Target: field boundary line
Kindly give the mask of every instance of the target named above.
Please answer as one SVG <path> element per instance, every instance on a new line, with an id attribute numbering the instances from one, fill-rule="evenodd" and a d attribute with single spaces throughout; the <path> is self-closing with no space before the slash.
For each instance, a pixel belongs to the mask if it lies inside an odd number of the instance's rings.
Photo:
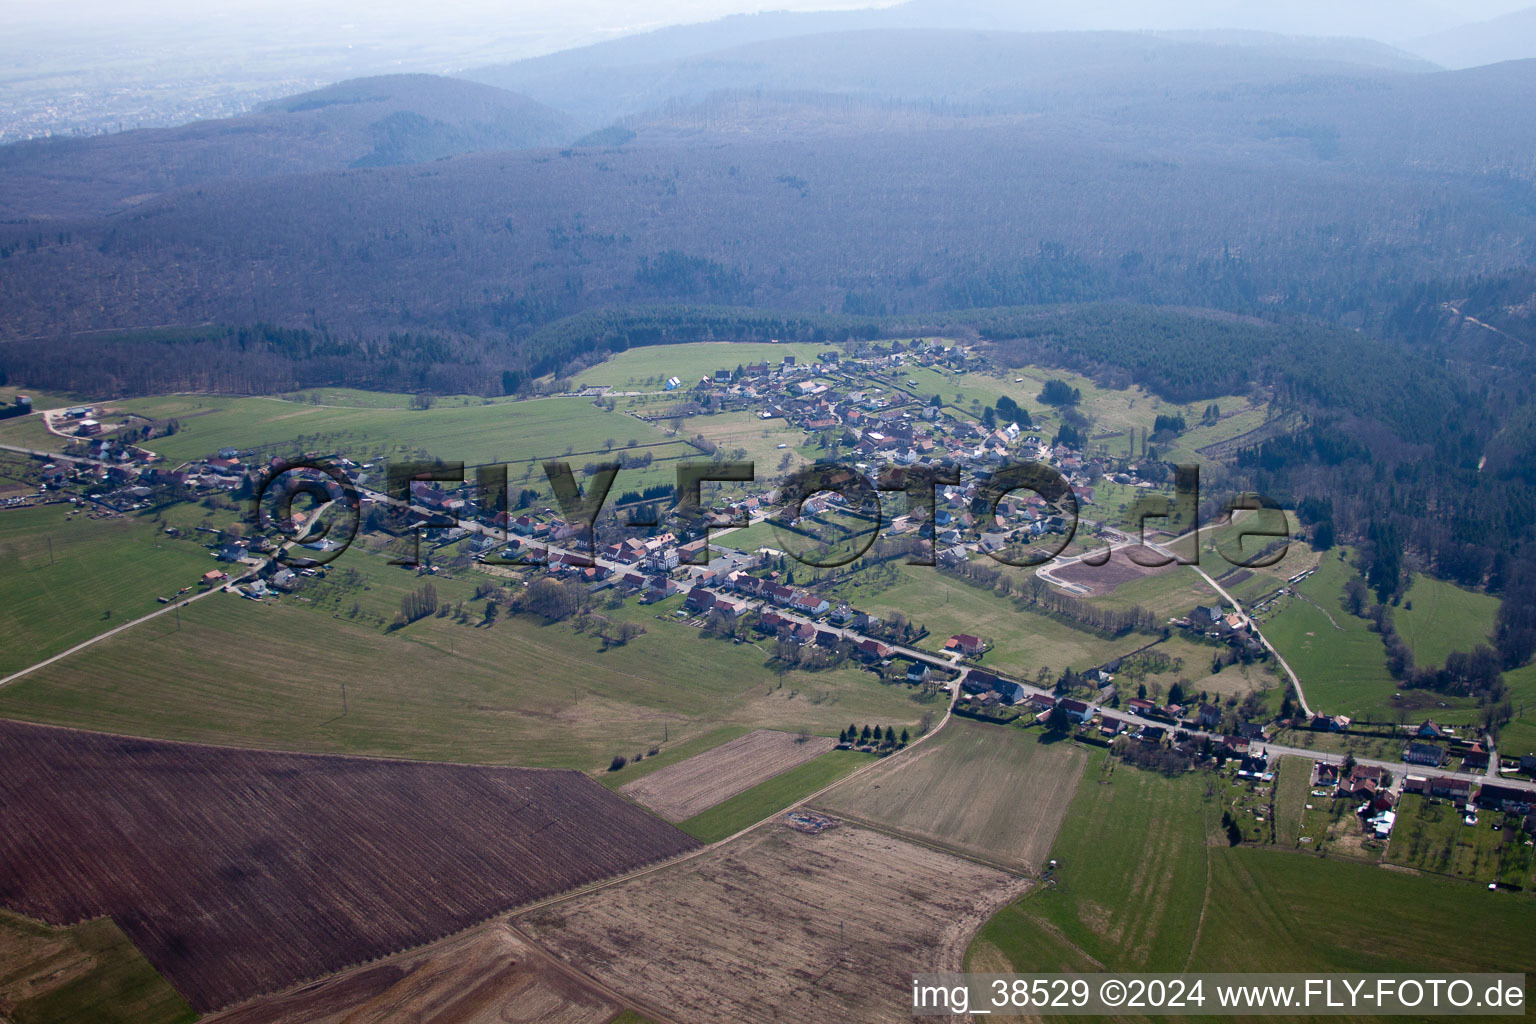
<path id="1" fill-rule="evenodd" d="M 225 581 L 218 586 L 178 601 L 173 601 L 163 607 L 90 638 L 44 660 L 17 671 L 0 679 L 1 688 L 30 674 L 71 656 L 93 645 L 150 620 L 166 614 L 216 593 L 224 592 L 224 588 L 249 580 L 258 570 L 252 570 L 237 578 Z"/>
<path id="2" fill-rule="evenodd" d="M 505 923 L 507 928 L 528 947 L 533 954 L 569 978 L 609 998 L 622 1008 L 634 1010 L 653 1020 L 657 1024 L 675 1024 L 675 1018 L 662 1012 L 648 1002 L 624 994 L 549 951 L 509 919 Z"/>
<path id="3" fill-rule="evenodd" d="M 994 861 L 904 831 L 895 827 L 874 822 L 858 815 L 822 808 L 811 809 L 850 823 L 858 827 L 923 847 L 937 853 L 942 853 L 1033 882 L 1038 881 L 1038 875 L 1028 870 Z"/>

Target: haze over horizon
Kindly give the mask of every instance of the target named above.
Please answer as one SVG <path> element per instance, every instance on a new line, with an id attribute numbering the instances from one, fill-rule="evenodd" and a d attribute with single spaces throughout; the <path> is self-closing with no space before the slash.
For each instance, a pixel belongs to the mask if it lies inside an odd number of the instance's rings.
<path id="1" fill-rule="evenodd" d="M 1433 0 L 1369 0 L 1341 6 L 1312 0 L 1262 7 L 1221 0 L 1159 0 L 1143 4 L 1103 0 L 1065 8 L 1046 3 L 1000 4 L 993 0 L 919 1 L 897 4 L 838 3 L 833 0 L 656 0 L 640 4 L 587 0 L 559 6 L 454 0 L 425 7 L 403 3 L 220 3 L 214 10 L 182 0 L 154 0 L 126 5 L 95 0 L 73 0 L 63 4 L 19 3 L 0 8 L 0 23 L 13 43 L 0 61 L 0 143 L 41 135 L 86 134 L 174 124 L 246 112 L 262 102 L 346 79 L 395 72 L 451 74 L 666 29 L 676 29 L 717 46 L 849 28 L 969 28 L 1011 31 L 1255 31 L 1326 37 L 1353 36 L 1374 40 L 1452 68 L 1536 55 L 1536 10 L 1519 0 L 1481 0 L 1456 5 Z M 630 59 L 645 60 L 643 42 Z"/>

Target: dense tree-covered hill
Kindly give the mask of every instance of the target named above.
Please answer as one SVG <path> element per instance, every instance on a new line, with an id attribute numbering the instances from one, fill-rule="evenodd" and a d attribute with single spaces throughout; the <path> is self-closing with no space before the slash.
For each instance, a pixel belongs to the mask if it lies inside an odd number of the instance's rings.
<path id="1" fill-rule="evenodd" d="M 241 181 L 360 167 L 418 163 L 467 152 L 555 145 L 573 137 L 570 119 L 525 97 L 486 85 L 431 75 L 398 75 L 354 80 L 276 102 L 249 116 L 199 122 L 174 128 L 137 131 L 94 137 L 37 140 L 0 147 L 0 219 L 76 217 L 127 210 L 161 193 L 219 181 Z"/>

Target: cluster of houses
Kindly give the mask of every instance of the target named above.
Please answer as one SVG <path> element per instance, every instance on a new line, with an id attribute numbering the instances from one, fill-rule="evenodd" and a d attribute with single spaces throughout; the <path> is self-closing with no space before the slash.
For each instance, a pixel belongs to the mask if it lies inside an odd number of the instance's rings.
<path id="1" fill-rule="evenodd" d="M 1266 652 L 1247 616 L 1238 612 L 1227 612 L 1217 605 L 1197 606 L 1191 614 L 1184 618 L 1172 620 L 1172 624 L 1190 632 L 1234 647 L 1254 658 L 1266 657 Z"/>
<path id="2" fill-rule="evenodd" d="M 1318 760 L 1313 767 L 1313 786 L 1318 790 L 1328 790 L 1335 797 L 1359 802 L 1358 812 L 1366 831 L 1380 839 L 1389 837 L 1395 824 L 1398 799 L 1394 793 L 1393 778 L 1389 770 L 1381 766 L 1356 763 L 1344 766 Z M 1526 815 L 1525 829 L 1536 834 L 1536 794 L 1529 790 L 1490 782 L 1479 785 L 1468 779 L 1453 776 L 1409 773 L 1402 780 L 1401 793 L 1447 800 L 1463 814 L 1468 824 L 1474 824 L 1479 810 Z"/>
<path id="3" fill-rule="evenodd" d="M 927 396 L 898 386 L 904 365 L 965 368 L 981 360 L 966 347 L 916 343 L 910 349 L 862 356 L 827 352 L 808 365 L 788 356 L 777 366 L 764 362 L 716 372 L 697 381 L 691 395 L 715 409 L 753 411 L 763 420 L 780 418 L 812 434 L 833 438 L 858 461 L 856 469 L 872 475 L 888 467 L 939 466 L 962 470 L 962 484 L 942 489 L 935 523 L 913 525 L 932 530 L 936 544 L 997 550 L 1014 534 L 1038 535 L 1065 528 L 1060 514 L 1036 494 L 1003 501 L 993 522 L 980 522 L 970 508 L 978 491 L 1002 463 L 1026 460 L 1053 464 L 1069 481 L 1080 504 L 1093 503 L 1093 480 L 1103 476 L 1134 486 L 1153 487 L 1138 471 L 1106 457 L 1086 458 L 1076 448 L 1046 440 L 1026 422 L 995 420 L 984 424 L 928 403 Z M 889 386 L 873 382 L 883 377 L 893 378 Z"/>

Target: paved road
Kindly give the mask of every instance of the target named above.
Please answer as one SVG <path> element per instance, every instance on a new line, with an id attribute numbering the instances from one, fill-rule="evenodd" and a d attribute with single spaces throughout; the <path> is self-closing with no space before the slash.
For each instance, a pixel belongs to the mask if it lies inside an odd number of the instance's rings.
<path id="1" fill-rule="evenodd" d="M 1310 717 L 1313 713 L 1307 700 L 1300 679 L 1284 658 L 1261 631 L 1235 598 L 1223 588 L 1199 566 L 1193 566 L 1196 572 L 1249 623 L 1250 632 L 1271 655 L 1285 672 L 1293 685 L 1302 711 Z"/>

